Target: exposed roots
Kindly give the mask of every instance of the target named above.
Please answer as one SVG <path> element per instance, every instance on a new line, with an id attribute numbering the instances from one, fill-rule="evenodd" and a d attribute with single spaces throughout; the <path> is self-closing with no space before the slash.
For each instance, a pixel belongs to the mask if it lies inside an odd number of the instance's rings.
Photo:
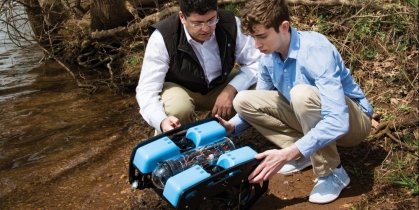
<path id="1" fill-rule="evenodd" d="M 395 142 L 399 144 L 401 148 L 402 149 L 414 153 L 418 151 L 417 148 L 413 148 L 397 138 L 392 134 L 393 131 L 413 127 L 418 127 L 419 125 L 419 120 L 417 119 L 415 120 L 406 122 L 386 121 L 383 122 L 379 124 L 376 128 L 376 129 L 371 132 L 374 138 L 380 139 L 381 138 L 385 135 Z"/>

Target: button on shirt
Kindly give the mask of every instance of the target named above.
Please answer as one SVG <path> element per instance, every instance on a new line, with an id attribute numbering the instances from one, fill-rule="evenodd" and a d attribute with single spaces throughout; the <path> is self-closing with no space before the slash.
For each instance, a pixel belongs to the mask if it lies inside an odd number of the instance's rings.
<path id="1" fill-rule="evenodd" d="M 144 120 L 150 125 L 160 131 L 160 122 L 167 117 L 163 107 L 163 103 L 160 99 L 159 95 L 162 90 L 164 81 L 169 68 L 169 56 L 161 33 L 156 29 L 150 37 L 147 46 L 144 56 L 141 74 L 138 85 L 136 89 L 136 98 L 140 107 L 140 112 Z M 240 32 L 240 21 L 236 16 L 237 30 L 235 56 L 236 60 L 241 66 L 239 73 L 228 83 L 238 91 L 245 90 L 257 82 L 257 78 L 258 60 L 261 55 L 259 51 L 254 48 L 254 41 L 250 36 L 246 36 Z M 222 68 L 218 45 L 214 31 L 210 38 L 203 43 L 195 42 L 184 27 L 186 38 L 197 56 L 206 76 L 206 80 L 209 82 L 221 75 Z"/>
<path id="2" fill-rule="evenodd" d="M 373 114 L 373 109 L 365 97 L 361 89 L 355 82 L 336 48 L 329 42 L 325 36 L 315 32 L 300 32 L 291 27 L 291 37 L 288 55 L 285 61 L 282 60 L 277 52 L 267 55 L 262 55 L 260 60 L 259 73 L 256 90 L 278 90 L 291 102 L 290 91 L 295 85 L 302 84 L 307 84 L 318 87 L 321 101 L 321 110 L 322 120 L 304 136 L 295 143 L 296 146 L 305 157 L 309 157 L 316 151 L 342 136 L 347 132 L 340 128 L 343 123 L 349 123 L 349 119 L 348 108 L 345 101 L 345 95 L 357 103 L 362 111 L 370 116 Z M 230 120 L 236 125 L 233 135 L 237 135 L 250 126 L 241 116 L 237 115 Z"/>
<path id="3" fill-rule="evenodd" d="M 185 33 L 188 41 L 191 45 L 202 67 L 203 67 L 207 82 L 209 82 L 221 75 L 221 69 L 222 69 L 220 56 L 219 47 L 217 41 L 215 37 L 215 32 L 213 32 L 209 39 L 202 44 L 192 39 L 189 33 Z M 186 31 L 186 28 L 183 29 Z"/>

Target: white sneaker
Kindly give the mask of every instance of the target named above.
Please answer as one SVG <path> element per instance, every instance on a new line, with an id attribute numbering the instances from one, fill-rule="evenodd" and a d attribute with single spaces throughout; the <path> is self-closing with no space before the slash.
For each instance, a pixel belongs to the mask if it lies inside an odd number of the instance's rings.
<path id="1" fill-rule="evenodd" d="M 285 164 L 278 172 L 278 173 L 283 174 L 289 174 L 295 172 L 300 171 L 312 165 L 311 162 L 310 158 L 306 158 L 303 156 L 299 158 L 299 159 L 291 161 Z"/>
<path id="2" fill-rule="evenodd" d="M 340 168 L 336 168 L 329 176 L 325 177 L 317 177 L 317 183 L 314 187 L 310 194 L 309 198 L 309 202 L 322 204 L 331 202 L 337 199 L 344 188 L 347 187 L 350 182 L 350 178 L 342 166 Z"/>

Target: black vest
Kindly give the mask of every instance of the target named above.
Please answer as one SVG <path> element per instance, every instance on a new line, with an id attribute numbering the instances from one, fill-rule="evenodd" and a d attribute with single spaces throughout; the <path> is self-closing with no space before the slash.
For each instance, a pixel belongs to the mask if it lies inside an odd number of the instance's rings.
<path id="1" fill-rule="evenodd" d="M 178 13 L 174 14 L 160 22 L 152 25 L 149 29 L 150 36 L 156 28 L 162 34 L 170 60 L 168 73 L 166 75 L 165 82 L 172 82 L 180 85 L 188 89 L 193 92 L 199 92 L 204 95 L 216 87 L 226 82 L 227 77 L 233 68 L 235 63 L 235 52 L 237 32 L 237 27 L 235 17 L 232 12 L 224 10 L 217 10 L 219 21 L 216 26 L 215 33 L 216 39 L 219 47 L 222 70 L 222 74 L 210 83 L 206 81 L 203 69 L 192 47 L 188 42 L 182 25 Z"/>

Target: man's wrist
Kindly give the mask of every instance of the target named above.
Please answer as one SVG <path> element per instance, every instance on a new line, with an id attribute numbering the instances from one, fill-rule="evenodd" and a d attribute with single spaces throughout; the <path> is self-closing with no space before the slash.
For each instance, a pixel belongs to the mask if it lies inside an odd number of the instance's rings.
<path id="1" fill-rule="evenodd" d="M 299 157 L 303 156 L 302 154 L 295 144 L 292 144 L 292 145 L 284 149 L 285 151 L 286 149 L 287 156 L 289 159 L 288 161 L 294 160 L 299 158 Z"/>
<path id="2" fill-rule="evenodd" d="M 229 92 L 229 95 L 235 96 L 237 93 L 237 91 L 235 87 L 229 84 L 228 83 L 224 89 L 224 92 L 225 90 L 228 94 Z"/>

